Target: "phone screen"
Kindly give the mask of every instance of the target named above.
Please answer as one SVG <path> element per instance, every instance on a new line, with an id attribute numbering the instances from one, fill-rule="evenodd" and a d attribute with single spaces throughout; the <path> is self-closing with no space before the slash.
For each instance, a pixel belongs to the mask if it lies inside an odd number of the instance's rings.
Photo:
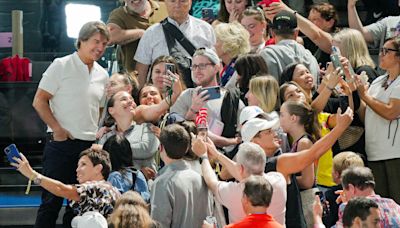
<path id="1" fill-rule="evenodd" d="M 21 157 L 17 148 L 15 144 L 11 144 L 5 148 L 4 151 L 4 152 L 7 156 L 8 161 L 11 163 L 16 163 L 16 161 L 12 158 L 14 157 L 21 158 Z"/>
<path id="2" fill-rule="evenodd" d="M 200 93 L 205 90 L 207 90 L 207 93 L 209 96 L 208 100 L 219 99 L 221 97 L 220 88 L 219 86 L 214 86 L 216 87 L 210 87 L 202 88 L 199 90 L 199 94 Z"/>
<path id="3" fill-rule="evenodd" d="M 172 73 L 176 73 L 175 66 L 174 64 L 169 63 L 165 63 L 165 73 L 166 75 L 168 70 L 172 72 Z"/>
<path id="4" fill-rule="evenodd" d="M 203 8 L 202 11 L 202 18 L 213 19 L 215 19 L 213 9 L 211 8 Z"/>

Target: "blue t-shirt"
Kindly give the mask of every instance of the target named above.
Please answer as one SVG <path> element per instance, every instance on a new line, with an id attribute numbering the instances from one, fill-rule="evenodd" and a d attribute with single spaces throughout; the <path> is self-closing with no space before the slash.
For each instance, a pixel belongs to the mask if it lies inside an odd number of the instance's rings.
<path id="1" fill-rule="evenodd" d="M 129 190 L 133 190 L 139 193 L 146 202 L 149 202 L 150 198 L 150 195 L 147 183 L 145 178 L 142 172 L 138 170 L 136 171 L 130 169 L 126 169 L 126 173 L 124 174 L 118 171 L 115 171 L 111 172 L 108 178 L 108 182 L 109 182 L 122 193 L 123 193 Z M 134 188 L 132 188 L 132 182 L 133 176 L 132 172 L 136 172 L 136 179 L 134 184 Z"/>

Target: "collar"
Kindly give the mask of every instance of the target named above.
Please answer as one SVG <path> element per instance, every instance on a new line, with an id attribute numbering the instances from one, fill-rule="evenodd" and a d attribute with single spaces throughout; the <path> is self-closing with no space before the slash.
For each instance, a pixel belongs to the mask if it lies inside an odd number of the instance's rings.
<path id="1" fill-rule="evenodd" d="M 167 17 L 167 20 L 174 25 L 179 28 L 181 28 L 181 27 L 186 25 L 189 24 L 190 20 L 190 15 L 188 15 L 186 20 L 180 25 L 179 26 L 178 22 L 173 19 L 169 17 Z"/>

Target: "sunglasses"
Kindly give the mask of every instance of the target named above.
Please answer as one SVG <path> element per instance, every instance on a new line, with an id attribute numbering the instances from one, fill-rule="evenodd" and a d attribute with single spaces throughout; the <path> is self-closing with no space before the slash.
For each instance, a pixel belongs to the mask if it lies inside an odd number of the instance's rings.
<path id="1" fill-rule="evenodd" d="M 382 47 L 381 49 L 380 47 L 380 54 L 381 52 L 383 56 L 387 55 L 389 51 L 399 52 L 400 51 L 395 49 Z"/>

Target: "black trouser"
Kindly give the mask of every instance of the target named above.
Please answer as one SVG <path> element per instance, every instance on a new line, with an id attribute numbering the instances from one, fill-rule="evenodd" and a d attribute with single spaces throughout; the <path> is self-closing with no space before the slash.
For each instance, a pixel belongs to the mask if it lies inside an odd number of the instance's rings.
<path id="1" fill-rule="evenodd" d="M 53 141 L 50 134 L 45 146 L 43 156 L 43 169 L 42 173 L 43 175 L 60 181 L 65 184 L 77 184 L 76 175 L 76 171 L 79 155 L 84 150 L 90 148 L 93 142 L 92 141 L 74 140 L 68 140 L 60 142 Z M 42 202 L 38 211 L 36 220 L 35 227 L 40 228 L 51 228 L 55 227 L 56 221 L 63 202 L 63 198 L 57 197 L 43 188 L 42 195 Z M 63 227 L 71 227 L 71 221 L 73 217 L 72 209 L 68 205 L 63 220 Z"/>

